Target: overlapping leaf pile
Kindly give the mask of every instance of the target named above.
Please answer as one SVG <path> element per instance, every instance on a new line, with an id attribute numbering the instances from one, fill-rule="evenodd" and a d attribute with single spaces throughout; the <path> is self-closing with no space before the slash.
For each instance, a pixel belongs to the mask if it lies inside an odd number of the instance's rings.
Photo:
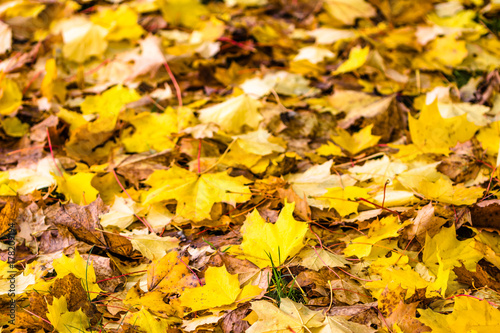
<path id="1" fill-rule="evenodd" d="M 500 209 L 498 175 L 500 140 L 500 81 L 499 2 L 495 0 L 418 1 L 390 0 L 235 0 L 35 1 L 4 1 L 0 6 L 0 138 L 0 228 L 2 237 L 0 271 L 2 332 L 50 332 L 246 332 L 491 332 L 500 325 Z M 15 259 L 9 247 L 15 221 Z M 7 313 L 15 300 L 15 325 Z M 12 276 L 16 281 L 15 293 L 8 292 Z"/>

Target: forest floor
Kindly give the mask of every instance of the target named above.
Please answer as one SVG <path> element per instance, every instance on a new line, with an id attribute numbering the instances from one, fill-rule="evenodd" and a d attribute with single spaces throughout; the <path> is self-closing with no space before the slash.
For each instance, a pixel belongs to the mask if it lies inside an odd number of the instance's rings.
<path id="1" fill-rule="evenodd" d="M 498 0 L 318 0 L 227 0 L 41 1 L 19 0 L 0 3 L 0 324 L 2 332 L 287 332 L 296 333 L 363 332 L 492 332 L 500 326 L 500 155 L 500 4 Z"/>

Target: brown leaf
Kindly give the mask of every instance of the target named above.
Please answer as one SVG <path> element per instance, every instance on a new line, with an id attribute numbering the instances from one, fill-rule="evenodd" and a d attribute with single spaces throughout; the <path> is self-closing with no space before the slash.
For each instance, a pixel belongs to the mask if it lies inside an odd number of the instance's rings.
<path id="1" fill-rule="evenodd" d="M 500 282 L 497 281 L 491 278 L 481 265 L 477 264 L 475 273 L 466 269 L 463 265 L 459 267 L 454 267 L 453 271 L 454 271 L 457 276 L 457 281 L 461 283 L 466 284 L 474 288 L 488 287 L 497 291 L 500 291 Z"/>
<path id="2" fill-rule="evenodd" d="M 8 232 L 15 234 L 16 232 L 15 227 L 16 223 L 15 222 L 18 216 L 19 211 L 18 210 L 18 206 L 20 203 L 16 196 L 2 196 L 0 199 L 0 207 L 2 207 L 0 213 L 0 237 L 5 236 Z"/>
<path id="3" fill-rule="evenodd" d="M 149 267 L 147 273 L 148 291 L 160 291 L 166 294 L 181 293 L 186 288 L 193 288 L 199 286 L 199 283 L 197 277 L 193 275 L 187 267 L 189 260 L 188 256 L 183 256 L 174 251 L 171 251 L 162 258 L 153 262 Z"/>
<path id="4" fill-rule="evenodd" d="M 470 207 L 471 218 L 473 227 L 481 229 L 489 230 L 493 231 L 500 232 L 500 200 L 496 199 L 494 200 L 488 200 L 480 202 Z"/>
<path id="5" fill-rule="evenodd" d="M 87 206 L 81 206 L 71 203 L 64 205 L 57 204 L 49 207 L 44 211 L 48 222 L 53 224 L 66 227 L 74 235 L 76 239 L 98 246 L 104 249 L 117 254 L 126 256 L 130 256 L 134 250 L 129 240 L 124 237 L 111 233 L 101 231 L 102 227 L 99 222 L 99 216 L 107 211 L 107 210 L 102 200 L 99 196 L 97 199 Z"/>
<path id="6" fill-rule="evenodd" d="M 50 295 L 56 298 L 66 297 L 68 310 L 73 312 L 81 309 L 90 319 L 92 324 L 96 324 L 100 316 L 97 316 L 98 312 L 94 304 L 90 301 L 86 292 L 82 285 L 82 281 L 72 273 L 69 274 L 61 278 L 56 279 L 50 289 Z"/>
<path id="7" fill-rule="evenodd" d="M 406 304 L 400 300 L 400 302 L 393 311 L 386 319 L 388 326 L 391 327 L 396 323 L 403 332 L 412 332 L 416 333 L 425 332 L 431 331 L 431 329 L 425 325 L 415 318 L 416 313 L 416 309 L 419 304 L 418 302 L 414 303 Z"/>
<path id="8" fill-rule="evenodd" d="M 434 215 L 435 210 L 431 202 L 429 204 L 423 207 L 418 211 L 416 216 L 412 224 L 407 228 L 408 238 L 411 239 L 415 236 L 420 243 L 420 244 L 424 244 L 426 235 L 427 234 L 432 237 L 438 233 L 442 225 L 446 223 L 446 219 L 441 218 Z"/>
<path id="9" fill-rule="evenodd" d="M 234 310 L 226 314 L 219 322 L 221 328 L 224 333 L 243 333 L 251 326 L 247 321 L 243 320 L 250 312 L 250 303 L 245 303 Z"/>
<path id="10" fill-rule="evenodd" d="M 289 189 L 278 188 L 277 190 L 279 195 L 282 200 L 286 200 L 289 202 L 295 202 L 295 209 L 294 211 L 302 220 L 307 221 L 311 219 L 311 210 L 305 198 L 300 198 L 291 188 Z"/>
<path id="11" fill-rule="evenodd" d="M 116 269 L 113 263 L 110 258 L 94 255 L 90 255 L 90 260 L 94 268 L 99 287 L 105 291 L 112 293 L 115 292 L 118 286 L 125 283 L 127 281 L 125 277 L 121 276 L 121 272 Z M 89 261 L 87 254 L 82 254 L 81 256 L 85 261 Z"/>

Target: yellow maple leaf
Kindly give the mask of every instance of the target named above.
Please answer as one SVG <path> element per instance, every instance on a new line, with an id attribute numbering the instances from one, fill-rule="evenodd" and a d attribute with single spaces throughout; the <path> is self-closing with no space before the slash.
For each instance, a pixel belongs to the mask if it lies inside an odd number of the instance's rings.
<path id="1" fill-rule="evenodd" d="M 108 32 L 105 28 L 91 22 L 84 17 L 73 17 L 63 22 L 62 21 L 59 27 L 62 33 L 64 44 L 62 49 L 64 57 L 69 60 L 79 63 L 83 63 L 92 57 L 101 57 L 108 47 L 108 43 L 105 38 Z"/>
<path id="2" fill-rule="evenodd" d="M 353 239 L 351 244 L 348 245 L 344 251 L 345 256 L 356 256 L 360 258 L 368 256 L 372 249 L 372 245 L 384 239 L 398 236 L 398 231 L 412 222 L 408 220 L 401 224 L 399 222 L 399 218 L 392 215 L 375 221 L 370 224 L 370 228 L 367 234 Z"/>
<path id="3" fill-rule="evenodd" d="M 99 95 L 86 97 L 80 106 L 81 110 L 84 115 L 94 114 L 98 114 L 99 118 L 93 122 L 89 129 L 92 133 L 111 131 L 115 128 L 119 113 L 124 106 L 128 103 L 139 100 L 141 97 L 134 89 L 125 87 L 121 85 L 117 85 Z"/>
<path id="4" fill-rule="evenodd" d="M 333 164 L 333 160 L 330 160 L 322 164 L 313 166 L 303 173 L 288 175 L 286 179 L 291 184 L 292 188 L 300 198 L 306 198 L 309 205 L 323 209 L 329 206 L 327 199 L 320 199 L 318 198 L 327 192 L 327 188 L 342 186 L 350 186 L 355 184 L 357 181 L 348 175 L 343 175 L 339 176 L 335 174 L 331 175 L 330 170 Z"/>
<path id="5" fill-rule="evenodd" d="M 28 133 L 30 128 L 29 124 L 23 123 L 19 118 L 15 117 L 10 117 L 0 120 L 1 126 L 7 135 L 13 137 L 21 137 Z"/>
<path id="6" fill-rule="evenodd" d="M 244 127 L 256 128 L 263 118 L 257 110 L 261 106 L 260 102 L 245 94 L 231 98 L 224 102 L 201 110 L 199 112 L 199 118 L 201 122 L 206 123 L 212 122 L 217 124 L 224 130 L 228 132 L 237 134 L 242 132 Z"/>
<path id="7" fill-rule="evenodd" d="M 426 288 L 430 283 L 424 279 L 414 270 L 408 265 L 401 267 L 386 267 L 377 273 L 381 279 L 368 282 L 365 285 L 372 293 L 375 298 L 380 298 L 381 293 L 387 288 L 393 290 L 399 286 L 406 291 L 405 294 L 405 298 L 407 299 L 414 295 L 416 290 Z"/>
<path id="8" fill-rule="evenodd" d="M 185 290 L 181 295 L 180 300 L 182 305 L 191 308 L 192 311 L 215 308 L 232 304 L 238 301 L 240 295 L 244 295 L 247 301 L 260 294 L 262 290 L 258 287 L 253 285 L 247 285 L 241 290 L 237 274 L 233 275 L 228 273 L 225 266 L 219 267 L 209 267 L 205 274 L 205 285 L 195 288 Z"/>
<path id="9" fill-rule="evenodd" d="M 332 74 L 335 75 L 341 74 L 353 71 L 363 66 L 367 60 L 370 49 L 368 46 L 363 48 L 356 46 L 350 52 L 347 60 L 338 67 Z"/>
<path id="10" fill-rule="evenodd" d="M 233 205 L 247 200 L 252 196 L 249 189 L 245 184 L 249 181 L 242 176 L 234 177 L 229 176 L 226 172 L 199 175 L 174 165 L 170 170 L 156 170 L 147 180 L 145 183 L 153 187 L 144 194 L 144 199 L 143 204 L 146 205 L 162 201 L 174 199 L 177 200 L 177 205 L 176 214 L 188 219 L 195 221 L 199 221 L 210 218 L 210 212 L 214 203 L 223 202 Z"/>
<path id="11" fill-rule="evenodd" d="M 284 152 L 285 148 L 276 143 L 272 142 L 273 138 L 270 133 L 263 129 L 259 129 L 256 131 L 250 132 L 246 134 L 236 136 L 232 136 L 236 141 L 234 145 L 220 162 L 227 165 L 243 165 L 250 168 L 256 164 L 263 156 L 271 154 L 275 152 Z"/>
<path id="12" fill-rule="evenodd" d="M 492 123 L 487 127 L 481 128 L 478 133 L 476 137 L 479 141 L 484 149 L 485 149 L 489 155 L 494 156 L 498 154 L 500 147 L 500 120 Z"/>
<path id="13" fill-rule="evenodd" d="M 73 333 L 85 331 L 90 325 L 90 321 L 88 317 L 83 313 L 82 309 L 72 312 L 68 311 L 67 301 L 65 295 L 60 298 L 52 298 L 52 305 L 47 304 L 47 318 L 53 326 L 57 332 L 68 332 Z"/>
<path id="14" fill-rule="evenodd" d="M 194 28 L 201 23 L 200 17 L 208 14 L 209 12 L 206 6 L 205 6 L 198 0 L 157 0 L 158 5 L 160 8 L 163 16 L 169 25 L 183 25 L 190 28 Z"/>
<path id="15" fill-rule="evenodd" d="M 478 128 L 475 124 L 468 121 L 466 113 L 457 117 L 447 118 L 443 118 L 440 113 L 438 108 L 437 99 L 432 104 L 423 106 L 418 119 L 411 117 L 408 118 L 410 131 L 413 143 L 418 147 L 422 153 L 449 154 L 449 147 L 453 147 L 459 142 L 464 142 L 470 139 L 474 134 Z"/>
<path id="16" fill-rule="evenodd" d="M 460 184 L 453 186 L 451 181 L 440 178 L 434 182 L 423 179 L 419 182 L 417 187 L 413 189 L 428 199 L 455 205 L 469 205 L 474 203 L 483 196 L 484 189 L 479 187 L 466 187 L 462 184 Z"/>
<path id="17" fill-rule="evenodd" d="M 144 32 L 144 29 L 137 23 L 138 19 L 138 16 L 136 12 L 126 5 L 120 5 L 117 9 L 105 8 L 96 12 L 91 18 L 92 22 L 108 30 L 110 32 L 106 35 L 106 39 L 112 41 L 118 41 L 127 39 L 132 40 L 138 40 Z"/>
<path id="18" fill-rule="evenodd" d="M 41 87 L 40 89 L 43 96 L 46 97 L 49 102 L 56 96 L 60 101 L 63 101 L 66 95 L 66 90 L 65 86 L 63 82 L 57 81 L 57 76 L 58 78 L 57 71 L 56 60 L 53 58 L 46 60 L 45 69 L 45 75 L 42 81 Z"/>
<path id="19" fill-rule="evenodd" d="M 327 144 L 324 144 L 319 147 L 316 151 L 319 155 L 323 156 L 327 156 L 331 155 L 336 156 L 342 156 L 344 155 L 340 147 L 336 145 L 331 142 L 327 142 Z"/>
<path id="20" fill-rule="evenodd" d="M 171 251 L 163 257 L 152 262 L 149 266 L 147 272 L 147 283 L 149 291 L 159 291 L 170 294 L 173 293 L 180 293 L 186 289 L 184 288 L 191 288 L 199 286 L 197 278 L 189 270 L 187 266 L 189 259 L 187 256 L 181 256 L 177 251 Z"/>
<path id="21" fill-rule="evenodd" d="M 87 124 L 87 122 L 83 116 L 79 113 L 67 110 L 67 109 L 61 107 L 58 112 L 57 114 L 58 118 L 62 119 L 63 120 L 70 125 L 70 131 L 72 131 L 82 126 Z"/>
<path id="22" fill-rule="evenodd" d="M 311 329 L 323 326 L 323 321 L 325 317 L 320 311 L 315 311 L 311 310 L 302 304 L 294 302 L 288 298 L 282 298 L 279 308 L 269 301 L 256 301 L 251 303 L 251 307 L 258 317 L 258 320 L 245 332 L 250 333 L 273 332 L 293 332 L 300 333 L 311 332 Z"/>
<path id="23" fill-rule="evenodd" d="M 123 303 L 131 306 L 135 308 L 144 308 L 162 316 L 168 316 L 175 320 L 173 317 L 182 317 L 184 314 L 184 307 L 180 305 L 178 298 L 169 298 L 167 304 L 164 300 L 167 294 L 165 292 L 157 291 L 151 291 L 144 293 L 137 283 L 135 286 L 128 290 L 126 297 Z"/>
<path id="24" fill-rule="evenodd" d="M 316 271 L 320 270 L 323 266 L 334 267 L 345 267 L 345 265 L 349 263 L 343 256 L 332 253 L 324 249 L 306 248 L 301 251 L 298 255 L 300 265 L 305 267 Z"/>
<path id="25" fill-rule="evenodd" d="M 78 250 L 75 250 L 75 254 L 73 258 L 69 258 L 63 254 L 63 256 L 53 261 L 53 266 L 59 278 L 63 277 L 71 273 L 81 280 L 83 288 L 89 293 L 89 297 L 92 299 L 96 298 L 102 290 L 100 288 L 97 283 L 97 280 L 92 260 L 84 260 L 79 254 Z"/>
<path id="26" fill-rule="evenodd" d="M 367 2 L 363 0 L 325 0 L 324 5 L 326 10 L 332 17 L 346 25 L 354 25 L 356 18 L 367 18 L 372 17 L 376 15 L 376 11 L 374 7 Z"/>
<path id="27" fill-rule="evenodd" d="M 22 102 L 22 94 L 17 83 L 10 79 L 5 77 L 3 73 L 0 73 L 0 115 L 9 115 L 13 113 L 21 106 Z"/>
<path id="28" fill-rule="evenodd" d="M 500 327 L 500 310 L 491 305 L 485 300 L 479 300 L 475 298 L 464 296 L 454 298 L 455 302 L 452 314 L 443 314 L 436 312 L 431 309 L 418 309 L 420 316 L 418 320 L 431 328 L 433 333 L 444 333 L 453 332 L 458 333 L 481 332 L 493 332 Z"/>
<path id="29" fill-rule="evenodd" d="M 145 257 L 151 260 L 153 260 L 164 257 L 168 252 L 178 247 L 180 241 L 176 238 L 167 236 L 161 237 L 153 233 L 149 234 L 145 234 L 141 231 L 136 230 L 130 233 L 122 233 L 125 237 L 130 237 L 130 241 L 133 249 L 139 251 Z"/>
<path id="30" fill-rule="evenodd" d="M 475 242 L 472 238 L 461 241 L 457 240 L 456 235 L 455 227 L 451 227 L 449 228 L 441 228 L 440 232 L 431 238 L 427 233 L 422 259 L 424 263 L 434 274 L 438 274 L 438 268 L 441 264 L 444 270 L 452 269 L 455 267 L 463 265 L 467 269 L 475 272 L 477 263 L 483 256 L 479 251 L 475 249 Z"/>
<path id="31" fill-rule="evenodd" d="M 54 177 L 57 181 L 58 185 L 58 191 L 66 196 L 66 198 L 77 204 L 81 205 L 85 205 L 89 204 L 94 201 L 99 193 L 91 184 L 92 179 L 94 178 L 95 174 L 86 172 L 80 172 L 72 175 L 65 174 L 63 178 L 58 176 Z"/>
<path id="32" fill-rule="evenodd" d="M 445 72 L 443 73 L 451 74 L 451 69 L 461 64 L 467 56 L 468 54 L 465 41 L 460 41 L 456 39 L 456 34 L 449 34 L 442 37 L 437 38 L 429 44 L 426 52 L 412 61 L 412 66 L 417 69 L 438 70 Z"/>
<path id="33" fill-rule="evenodd" d="M 139 153 L 154 150 L 160 152 L 174 147 L 175 145 L 170 135 L 177 132 L 177 117 L 175 114 L 168 112 L 162 114 L 146 112 L 142 112 L 131 119 L 130 123 L 134 126 L 135 130 L 132 134 L 132 127 L 123 132 L 121 141 L 124 145 L 127 152 L 134 152 Z"/>
<path id="34" fill-rule="evenodd" d="M 328 191 L 321 197 L 329 201 L 330 207 L 335 209 L 342 217 L 349 215 L 352 213 L 357 213 L 357 211 L 359 204 L 356 200 L 358 198 L 363 198 L 367 199 L 371 196 L 368 195 L 369 189 L 367 189 L 355 186 L 346 186 L 345 188 L 339 187 L 329 188 Z"/>
<path id="35" fill-rule="evenodd" d="M 303 246 L 304 237 L 308 229 L 308 224 L 304 222 L 299 222 L 293 218 L 293 212 L 296 204 L 285 202 L 285 206 L 280 213 L 276 223 L 269 223 L 264 220 L 256 209 L 252 213 L 248 215 L 241 229 L 243 240 L 240 246 L 243 256 L 261 268 L 273 265 L 280 266 L 290 256 L 297 254 Z"/>
<path id="36" fill-rule="evenodd" d="M 167 332 L 169 327 L 168 320 L 153 315 L 143 307 L 140 311 L 132 314 L 131 316 L 127 318 L 127 322 L 131 325 L 140 327 L 143 331 L 153 333 L 162 333 Z"/>
<path id="37" fill-rule="evenodd" d="M 332 136 L 331 139 L 338 145 L 347 151 L 352 155 L 355 155 L 360 152 L 364 150 L 377 144 L 381 137 L 382 136 L 376 136 L 371 134 L 373 123 L 357 132 L 352 135 L 344 129 L 340 128 L 337 129 L 338 136 Z"/>

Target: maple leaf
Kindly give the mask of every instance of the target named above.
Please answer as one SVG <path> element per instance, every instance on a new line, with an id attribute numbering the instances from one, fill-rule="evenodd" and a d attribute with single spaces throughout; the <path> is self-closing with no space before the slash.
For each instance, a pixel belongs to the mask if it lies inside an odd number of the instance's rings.
<path id="1" fill-rule="evenodd" d="M 171 251 L 161 258 L 153 261 L 149 266 L 147 272 L 147 283 L 149 291 L 160 291 L 164 293 L 180 293 L 186 289 L 184 288 L 191 288 L 199 286 L 197 278 L 189 271 L 187 264 L 189 258 L 186 256 L 181 256 L 177 251 Z"/>
<path id="2" fill-rule="evenodd" d="M 319 155 L 326 156 L 331 156 L 329 155 L 338 156 L 343 156 L 342 149 L 338 146 L 334 144 L 331 142 L 327 142 L 327 144 L 324 144 L 319 147 L 316 151 Z"/>
<path id="3" fill-rule="evenodd" d="M 105 38 L 110 41 L 118 41 L 126 39 L 135 40 L 139 38 L 144 32 L 143 28 L 137 23 L 139 15 L 126 5 L 120 5 L 117 9 L 105 8 L 96 12 L 91 18 L 92 22 L 106 29 L 108 33 Z"/>
<path id="4" fill-rule="evenodd" d="M 208 9 L 197 0 L 158 0 L 158 5 L 162 12 L 163 16 L 168 23 L 173 25 L 177 25 L 181 24 L 187 27 L 194 28 L 200 24 L 200 18 L 204 15 L 208 14 Z"/>
<path id="5" fill-rule="evenodd" d="M 0 73 L 0 92 L 1 90 L 0 99 L 0 115 L 9 115 L 15 112 L 21 105 L 23 96 L 16 82 L 10 79 L 5 77 L 4 73 Z"/>
<path id="6" fill-rule="evenodd" d="M 348 59 L 337 68 L 332 74 L 337 75 L 353 71 L 363 66 L 367 59 L 370 49 L 369 47 L 362 48 L 357 46 L 350 50 Z"/>
<path id="7" fill-rule="evenodd" d="M 412 117 L 408 119 L 410 131 L 413 143 L 417 146 L 420 151 L 424 153 L 431 153 L 449 155 L 449 147 L 453 147 L 459 142 L 464 142 L 470 139 L 474 134 L 478 128 L 475 124 L 468 122 L 466 113 L 461 116 L 444 119 L 441 115 L 439 111 L 436 99 L 432 104 L 424 106 L 421 111 L 420 116 L 418 120 Z M 433 124 L 441 124 L 437 127 Z"/>
<path id="8" fill-rule="evenodd" d="M 356 200 L 359 198 L 363 198 L 367 199 L 371 196 L 368 195 L 369 189 L 353 186 L 348 186 L 344 188 L 340 187 L 329 188 L 323 197 L 319 197 L 327 199 L 330 205 L 330 208 L 334 208 L 342 217 L 349 215 L 352 213 L 357 213 L 357 211 L 359 204 Z"/>
<path id="9" fill-rule="evenodd" d="M 357 132 L 352 135 L 348 132 L 342 128 L 338 128 L 337 131 L 338 136 L 332 136 L 331 139 L 338 145 L 348 151 L 351 155 L 355 155 L 360 152 L 364 150 L 377 144 L 381 137 L 372 135 L 371 132 L 374 124 L 367 126 L 358 132 Z"/>
<path id="10" fill-rule="evenodd" d="M 132 325 L 140 327 L 142 330 L 153 333 L 163 333 L 167 331 L 169 327 L 168 321 L 162 318 L 157 318 L 159 317 L 153 315 L 143 307 L 139 312 L 133 313 L 128 319 L 127 317 L 127 322 Z"/>
<path id="11" fill-rule="evenodd" d="M 155 73 L 163 63 L 165 63 L 166 59 L 162 52 L 160 45 L 161 45 L 161 41 L 157 36 L 150 35 L 145 38 L 139 41 L 141 51 L 141 55 L 134 55 L 129 57 L 134 61 L 134 65 L 128 78 L 128 80 L 132 80 L 138 76 L 148 73 Z"/>
<path id="12" fill-rule="evenodd" d="M 434 281 L 429 281 L 425 279 L 416 271 L 408 265 L 404 265 L 403 267 L 391 267 L 387 266 L 380 269 L 377 273 L 380 277 L 380 279 L 371 281 L 366 283 L 365 287 L 371 290 L 373 297 L 379 298 L 385 289 L 393 290 L 400 287 L 404 290 L 405 299 L 408 299 L 414 295 L 416 290 L 426 288 L 426 296 L 430 297 L 434 297 L 445 293 L 448 281 L 448 275 L 443 271 L 438 275 L 438 279 Z M 450 270 L 447 271 L 449 274 Z"/>
<path id="13" fill-rule="evenodd" d="M 199 118 L 201 122 L 206 123 L 212 122 L 217 124 L 224 130 L 228 132 L 237 134 L 242 132 L 244 127 L 247 126 L 253 129 L 257 127 L 263 118 L 257 110 L 261 105 L 261 103 L 245 94 L 231 98 L 224 102 L 204 109 L 199 110 Z"/>
<path id="14" fill-rule="evenodd" d="M 258 301 L 252 302 L 251 309 L 257 314 L 258 319 L 246 332 L 250 333 L 273 332 L 281 332 L 292 331 L 298 333 L 310 332 L 312 328 L 323 326 L 324 315 L 321 312 L 308 309 L 305 305 L 294 302 L 287 298 L 283 298 L 279 308 L 268 301 Z"/>
<path id="15" fill-rule="evenodd" d="M 92 57 L 98 57 L 103 55 L 108 46 L 108 44 L 105 38 L 109 31 L 100 26 L 93 23 L 83 16 L 78 16 L 59 23 L 56 29 L 62 32 L 64 44 L 62 49 L 64 57 L 69 60 L 79 63 L 83 63 Z"/>
<path id="16" fill-rule="evenodd" d="M 481 128 L 478 133 L 476 137 L 479 141 L 484 149 L 486 149 L 487 153 L 492 156 L 497 155 L 500 149 L 500 120 L 492 123 L 487 127 Z M 499 165 L 498 160 L 496 165 Z"/>
<path id="17" fill-rule="evenodd" d="M 399 218 L 396 216 L 389 216 L 378 220 L 378 219 L 370 224 L 369 232 L 366 235 L 358 237 L 352 240 L 352 243 L 347 246 L 344 250 L 344 254 L 347 256 L 351 256 L 355 255 L 359 258 L 365 257 L 369 255 L 372 249 L 372 245 L 383 239 L 398 236 L 398 230 L 399 230 L 412 222 L 408 220 L 401 224 L 399 222 Z"/>
<path id="18" fill-rule="evenodd" d="M 210 218 L 210 211 L 214 203 L 219 202 L 224 202 L 233 205 L 247 200 L 252 196 L 249 189 L 245 184 L 249 181 L 241 176 L 235 177 L 231 177 L 225 172 L 199 175 L 174 165 L 168 170 L 157 170 L 146 180 L 146 184 L 151 186 L 152 188 L 144 194 L 143 204 L 146 205 L 162 201 L 173 199 L 177 200 L 177 205 L 176 214 L 188 219 L 195 221 L 199 221 Z"/>
<path id="19" fill-rule="evenodd" d="M 436 312 L 431 309 L 418 309 L 420 316 L 418 320 L 431 328 L 432 332 L 441 333 L 452 332 L 462 333 L 471 332 L 490 332 L 500 326 L 500 311 L 491 305 L 485 300 L 479 300 L 472 297 L 467 297 L 467 295 L 455 298 L 454 311 L 450 314 L 443 314 Z"/>
<path id="20" fill-rule="evenodd" d="M 365 118 L 373 118 L 386 112 L 394 99 L 394 95 L 383 97 L 376 96 L 359 91 L 345 90 L 336 90 L 335 93 L 327 98 L 327 102 L 332 108 L 331 113 L 336 114 L 342 112 L 346 113 L 346 117 L 339 121 L 338 125 L 342 128 L 347 128 L 353 124 L 358 119 L 362 117 Z"/>
<path id="21" fill-rule="evenodd" d="M 182 305 L 191 308 L 192 311 L 215 308 L 229 305 L 240 300 L 247 301 L 259 295 L 262 291 L 258 286 L 248 285 L 241 289 L 238 279 L 238 276 L 229 274 L 225 266 L 220 267 L 209 267 L 205 274 L 205 285 L 195 288 L 185 290 L 181 295 L 180 300 Z"/>
<path id="22" fill-rule="evenodd" d="M 455 186 L 452 185 L 452 182 L 441 177 L 437 181 L 433 182 L 425 180 L 425 179 L 419 182 L 418 186 L 414 189 L 426 198 L 432 200 L 436 200 L 445 203 L 456 205 L 469 205 L 474 203 L 483 196 L 484 189 L 479 187 L 471 187 L 467 188 L 462 183 Z"/>
<path id="23" fill-rule="evenodd" d="M 303 173 L 287 175 L 286 179 L 291 185 L 293 189 L 297 194 L 301 198 L 305 197 L 309 205 L 320 208 L 325 208 L 329 207 L 328 200 L 319 198 L 326 193 L 328 188 L 343 186 L 349 186 L 353 185 L 357 182 L 347 175 L 331 175 L 330 170 L 333 164 L 332 159 L 322 164 L 313 166 Z"/>
<path id="24" fill-rule="evenodd" d="M 130 238 L 130 242 L 134 250 L 139 251 L 145 257 L 151 260 L 161 258 L 166 255 L 167 252 L 178 247 L 179 243 L 178 238 L 165 236 L 166 237 L 161 237 L 155 234 L 145 234 L 150 231 L 144 228 L 144 231 L 140 230 L 134 231 L 130 233 L 121 233 L 125 236 Z"/>
<path id="25" fill-rule="evenodd" d="M 467 57 L 468 51 L 466 47 L 466 42 L 457 40 L 455 33 L 438 38 L 430 43 L 428 47 L 428 51 L 415 59 L 412 63 L 414 68 L 434 70 L 440 70 L 446 73 L 451 73 L 450 67 L 455 67 L 461 64 L 466 57 Z"/>
<path id="26" fill-rule="evenodd" d="M 58 74 L 57 76 L 57 71 L 56 60 L 53 58 L 46 60 L 45 67 L 45 75 L 42 82 L 40 90 L 41 90 L 43 96 L 46 97 L 49 102 L 56 96 L 60 101 L 64 100 L 66 93 L 66 89 L 63 83 L 57 80 Z"/>
<path id="27" fill-rule="evenodd" d="M 335 57 L 335 54 L 328 49 L 316 46 L 308 46 L 300 49 L 298 54 L 295 56 L 294 61 L 307 60 L 312 63 L 316 64 L 325 60 L 326 59 Z"/>
<path id="28" fill-rule="evenodd" d="M 332 253 L 324 249 L 310 249 L 305 249 L 300 252 L 297 257 L 300 258 L 300 265 L 313 270 L 317 271 L 323 267 L 327 266 L 330 267 L 343 267 L 349 263 L 343 256 Z"/>
<path id="29" fill-rule="evenodd" d="M 448 228 L 441 228 L 440 232 L 431 238 L 428 234 L 426 237 L 425 245 L 423 253 L 422 260 L 428 268 L 436 274 L 438 273 L 438 266 L 443 265 L 444 269 L 448 269 L 459 266 L 464 265 L 465 268 L 471 271 L 475 271 L 477 263 L 483 256 L 480 252 L 475 249 L 474 244 L 475 244 L 474 239 L 467 239 L 459 242 L 456 238 L 456 232 L 454 227 Z"/>
<path id="30" fill-rule="evenodd" d="M 128 152 L 145 152 L 150 150 L 163 151 L 174 147 L 175 145 L 169 135 L 177 132 L 178 128 L 176 115 L 167 111 L 165 113 L 161 114 L 145 112 L 141 113 L 130 119 L 130 123 L 134 126 L 135 130 L 132 134 L 132 128 L 123 132 L 121 140 Z"/>
<path id="31" fill-rule="evenodd" d="M 293 217 L 293 212 L 295 207 L 295 203 L 286 203 L 278 216 L 278 220 L 274 224 L 266 222 L 255 209 L 248 215 L 241 230 L 243 240 L 240 246 L 243 256 L 261 268 L 273 265 L 278 266 L 282 264 L 288 257 L 297 254 L 303 246 L 304 238 L 308 228 L 307 223 L 296 221 Z"/>
<path id="32" fill-rule="evenodd" d="M 80 205 L 85 205 L 89 204 L 94 201 L 99 193 L 91 184 L 92 179 L 94 178 L 95 174 L 87 172 L 80 172 L 70 176 L 66 174 L 62 177 L 55 177 L 58 184 L 58 191 L 64 194 L 68 200 Z"/>
<path id="33" fill-rule="evenodd" d="M 236 141 L 233 147 L 220 162 L 227 165 L 243 165 L 249 168 L 251 168 L 259 162 L 263 156 L 271 154 L 275 152 L 284 152 L 285 148 L 276 143 L 270 142 L 274 138 L 266 130 L 260 129 L 256 131 L 241 135 L 233 136 Z"/>
<path id="34" fill-rule="evenodd" d="M 133 223 L 134 219 L 134 214 L 138 212 L 140 208 L 137 204 L 129 199 L 126 199 L 121 197 L 115 196 L 114 202 L 109 211 L 106 213 L 100 216 L 100 222 L 101 226 L 105 228 L 110 227 L 114 227 L 118 228 L 122 230 L 126 228 Z"/>
<path id="35" fill-rule="evenodd" d="M 117 85 L 109 89 L 100 95 L 86 97 L 80 107 L 84 115 L 98 114 L 99 118 L 89 127 L 89 131 L 94 133 L 114 130 L 119 113 L 126 104 L 140 99 L 140 95 L 133 89 L 125 87 L 121 85 Z"/>
<path id="36" fill-rule="evenodd" d="M 372 17 L 376 15 L 376 11 L 374 7 L 367 2 L 363 0 L 326 0 L 324 3 L 325 8 L 329 14 L 337 20 L 347 25 L 353 25 L 357 18 L 365 18 Z"/>
<path id="37" fill-rule="evenodd" d="M 7 118 L 0 120 L 1 126 L 7 135 L 13 137 L 21 137 L 28 133 L 29 131 L 29 125 L 20 121 L 18 117 L 10 117 L 12 118 Z"/>
<path id="38" fill-rule="evenodd" d="M 407 170 L 408 166 L 404 163 L 396 161 L 392 161 L 386 154 L 380 159 L 372 160 L 368 161 L 362 166 L 356 166 L 349 168 L 349 172 L 353 177 L 359 181 L 366 181 L 372 179 L 376 183 L 380 184 L 385 182 L 388 179 L 394 179 L 395 176 Z"/>
<path id="39" fill-rule="evenodd" d="M 83 288 L 89 293 L 89 297 L 92 299 L 97 297 L 102 290 L 100 288 L 97 284 L 97 280 L 93 264 L 91 260 L 84 260 L 79 254 L 78 250 L 75 250 L 75 255 L 71 259 L 64 255 L 60 258 L 54 260 L 52 264 L 59 278 L 63 277 L 71 273 L 81 280 Z"/>
<path id="40" fill-rule="evenodd" d="M 162 317 L 169 316 L 171 321 L 175 321 L 177 317 L 182 317 L 184 314 L 184 307 L 181 306 L 178 298 L 173 298 L 169 300 L 168 304 L 163 300 L 167 297 L 165 292 L 159 291 L 151 291 L 144 293 L 137 284 L 135 286 L 129 289 L 126 295 L 126 299 L 122 302 L 135 308 L 144 308 L 154 313 L 154 316 Z"/>
<path id="41" fill-rule="evenodd" d="M 60 297 L 52 299 L 52 305 L 47 304 L 47 318 L 58 332 L 81 332 L 86 330 L 90 326 L 90 322 L 88 317 L 83 313 L 82 309 L 72 312 L 68 310 L 67 302 L 65 296 Z"/>

